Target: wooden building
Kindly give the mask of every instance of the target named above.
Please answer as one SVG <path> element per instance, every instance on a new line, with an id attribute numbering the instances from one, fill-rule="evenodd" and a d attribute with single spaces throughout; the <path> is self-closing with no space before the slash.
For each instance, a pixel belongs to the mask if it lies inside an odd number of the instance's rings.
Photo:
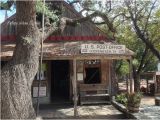
<path id="1" fill-rule="evenodd" d="M 41 77 L 40 98 L 40 103 L 43 104 L 62 102 L 72 102 L 74 96 L 74 100 L 79 100 L 80 104 L 101 103 L 105 103 L 110 102 L 110 98 L 114 95 L 115 81 L 114 77 L 113 64 L 114 60 L 121 59 L 126 59 L 131 60 L 134 53 L 128 49 L 123 45 L 119 45 L 112 40 L 108 39 L 106 34 L 105 34 L 99 29 L 89 21 L 87 21 L 77 26 L 67 26 L 62 34 L 58 34 L 51 36 L 44 42 L 43 49 L 43 61 Z M 15 47 L 16 31 L 15 25 L 13 24 L 15 21 L 15 14 L 2 23 L 2 32 L 1 39 L 2 37 L 1 46 L 1 51 L 0 55 L 2 63 L 11 59 Z M 74 8 L 62 0 L 60 3 L 63 8 L 62 16 L 73 18 L 78 18 L 82 17 Z M 32 86 L 32 90 L 33 102 L 36 102 L 37 92 L 38 90 L 39 74 L 38 72 Z M 130 83 L 132 87 L 132 80 Z"/>

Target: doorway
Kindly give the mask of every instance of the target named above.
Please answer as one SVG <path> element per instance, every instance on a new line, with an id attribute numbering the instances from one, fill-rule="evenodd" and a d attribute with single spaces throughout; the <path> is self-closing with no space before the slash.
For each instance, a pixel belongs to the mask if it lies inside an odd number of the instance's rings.
<path id="1" fill-rule="evenodd" d="M 54 103 L 62 103 L 69 102 L 70 92 L 70 67 L 69 60 L 54 60 L 53 62 L 52 60 L 51 68 L 52 66 L 51 73 L 51 101 Z"/>

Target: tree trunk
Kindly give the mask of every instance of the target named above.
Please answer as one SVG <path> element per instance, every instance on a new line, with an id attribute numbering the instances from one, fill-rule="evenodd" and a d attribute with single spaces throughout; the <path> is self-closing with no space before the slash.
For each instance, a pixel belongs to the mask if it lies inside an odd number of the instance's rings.
<path id="1" fill-rule="evenodd" d="M 16 5 L 17 9 L 16 15 L 17 27 L 17 34 L 16 47 L 13 56 L 12 60 L 9 61 L 6 66 L 4 66 L 1 72 L 1 92 L 2 96 L 0 97 L 2 98 L 1 103 L 2 101 L 1 110 L 1 118 L 4 119 L 33 119 L 36 117 L 34 109 L 32 105 L 31 91 L 31 87 L 34 77 L 36 74 L 38 69 L 39 53 L 40 40 L 40 36 L 36 23 L 35 1 L 17 1 Z"/>
<path id="2" fill-rule="evenodd" d="M 135 67 L 133 65 L 133 72 L 134 86 L 134 90 L 135 92 L 139 92 L 140 90 L 140 76 L 136 71 Z"/>

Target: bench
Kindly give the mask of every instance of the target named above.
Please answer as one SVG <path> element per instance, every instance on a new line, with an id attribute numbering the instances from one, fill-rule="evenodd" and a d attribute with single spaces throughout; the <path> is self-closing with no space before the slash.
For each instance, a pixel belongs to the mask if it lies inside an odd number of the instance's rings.
<path id="1" fill-rule="evenodd" d="M 80 84 L 80 89 L 79 87 L 80 93 L 80 103 L 81 105 L 88 104 L 97 104 L 104 103 L 102 104 L 106 103 L 110 103 L 110 100 L 109 91 L 106 87 L 106 85 L 100 84 Z"/>

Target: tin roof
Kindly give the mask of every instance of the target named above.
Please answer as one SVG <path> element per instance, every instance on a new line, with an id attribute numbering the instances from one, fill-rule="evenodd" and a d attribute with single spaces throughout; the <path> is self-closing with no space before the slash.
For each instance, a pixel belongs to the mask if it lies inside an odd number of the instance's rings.
<path id="1" fill-rule="evenodd" d="M 108 42 L 100 41 L 102 42 L 93 41 L 89 41 L 85 42 L 81 41 L 76 41 L 78 42 L 56 42 L 52 43 L 50 42 L 44 43 L 43 48 L 43 59 L 47 60 L 58 59 L 130 59 L 134 54 L 135 53 L 126 48 L 125 53 L 123 54 L 114 54 L 94 53 L 81 53 L 81 45 L 84 44 L 108 44 Z M 3 60 L 7 60 L 11 58 L 12 57 L 14 48 L 15 48 L 15 44 L 11 43 L 4 43 L 1 45 L 1 49 L 0 58 Z M 114 43 L 110 43 L 111 45 L 115 45 Z"/>

